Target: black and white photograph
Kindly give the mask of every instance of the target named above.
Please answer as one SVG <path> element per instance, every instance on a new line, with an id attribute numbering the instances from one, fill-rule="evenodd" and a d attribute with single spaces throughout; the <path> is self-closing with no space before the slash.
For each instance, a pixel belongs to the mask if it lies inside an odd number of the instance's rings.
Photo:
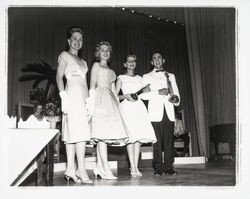
<path id="1" fill-rule="evenodd" d="M 154 4 L 145 2 L 108 2 L 96 3 L 76 1 L 68 2 L 61 1 L 32 3 L 28 1 L 18 2 L 7 1 L 1 4 L 1 23 L 3 36 L 1 47 L 1 81 L 3 97 L 1 101 L 3 128 L 1 132 L 1 171 L 6 194 L 2 198 L 17 197 L 72 197 L 75 193 L 82 197 L 100 197 L 111 198 L 120 196 L 124 198 L 133 196 L 144 197 L 207 198 L 234 197 L 249 198 L 247 191 L 249 176 L 249 150 L 247 133 L 249 116 L 248 77 L 246 68 L 249 55 L 245 52 L 249 47 L 245 41 L 247 34 L 247 9 L 250 4 L 243 0 L 229 3 L 215 1 L 188 3 L 178 3 L 158 1 Z"/>

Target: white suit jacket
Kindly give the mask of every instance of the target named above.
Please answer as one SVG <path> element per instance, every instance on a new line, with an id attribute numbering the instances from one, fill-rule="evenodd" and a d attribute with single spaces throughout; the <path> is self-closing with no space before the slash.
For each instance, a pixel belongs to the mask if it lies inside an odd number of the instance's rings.
<path id="1" fill-rule="evenodd" d="M 168 88 L 167 81 L 167 79 L 164 73 L 165 72 L 158 72 L 158 74 L 154 68 L 152 71 L 148 73 L 143 75 L 143 81 L 145 85 L 150 83 L 150 92 L 141 94 L 141 98 L 145 100 L 148 100 L 148 111 L 150 118 L 152 122 L 158 122 L 162 120 L 164 111 L 164 108 L 170 121 L 175 121 L 175 117 L 174 106 L 178 106 L 180 102 L 174 104 L 170 102 L 169 103 L 170 94 L 166 95 L 168 96 L 158 94 L 158 90 L 164 88 Z M 178 96 L 180 100 L 180 98 L 179 91 L 176 82 L 174 74 L 170 73 L 169 74 L 169 79 L 171 82 L 174 94 Z"/>

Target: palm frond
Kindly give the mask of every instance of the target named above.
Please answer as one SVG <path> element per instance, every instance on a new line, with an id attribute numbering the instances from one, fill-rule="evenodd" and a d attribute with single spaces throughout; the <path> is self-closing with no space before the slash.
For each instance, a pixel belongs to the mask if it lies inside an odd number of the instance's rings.
<path id="1" fill-rule="evenodd" d="M 37 89 L 40 83 L 45 80 L 47 81 L 42 99 L 44 101 L 47 99 L 49 90 L 50 90 L 51 86 L 57 86 L 56 81 L 56 74 L 57 70 L 52 68 L 49 64 L 42 60 L 40 60 L 40 63 L 30 63 L 25 66 L 26 67 L 21 68 L 21 71 L 24 72 L 24 76 L 23 74 L 20 78 L 19 76 L 19 81 L 23 82 L 26 81 L 33 81 L 32 84 L 33 89 Z M 57 91 L 56 91 L 56 92 L 60 93 Z"/>
<path id="2" fill-rule="evenodd" d="M 27 64 L 25 67 L 21 68 L 21 71 L 24 72 L 30 72 L 44 74 L 44 75 L 50 72 L 41 64 L 34 63 L 36 64 Z"/>
<path id="3" fill-rule="evenodd" d="M 52 69 L 50 65 L 49 65 L 45 62 L 41 60 L 42 63 L 37 63 L 27 64 L 25 67 L 21 68 L 21 71 L 24 72 L 30 72 L 39 73 L 45 75 L 49 74 L 50 72 L 51 74 Z"/>
<path id="4" fill-rule="evenodd" d="M 28 74 L 26 75 L 21 75 L 23 76 L 19 77 L 19 81 L 23 82 L 24 81 L 28 81 L 40 79 L 39 80 L 41 79 L 42 80 L 46 79 L 44 76 L 35 74 Z"/>
<path id="5" fill-rule="evenodd" d="M 57 70 L 55 69 L 53 69 L 50 76 L 52 78 L 50 80 L 52 84 L 56 85 L 57 84 L 56 79 Z"/>
<path id="6" fill-rule="evenodd" d="M 44 80 L 46 79 L 43 78 L 41 79 L 37 79 L 33 82 L 32 87 L 33 89 L 37 88 L 40 83 Z"/>
<path id="7" fill-rule="evenodd" d="M 48 71 L 51 71 L 52 69 L 52 68 L 49 64 L 42 60 L 40 60 L 42 64 L 45 68 L 47 68 Z"/>

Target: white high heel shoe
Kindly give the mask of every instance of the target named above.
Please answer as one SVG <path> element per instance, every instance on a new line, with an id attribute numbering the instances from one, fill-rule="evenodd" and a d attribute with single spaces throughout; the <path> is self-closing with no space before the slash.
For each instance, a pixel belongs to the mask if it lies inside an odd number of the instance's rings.
<path id="1" fill-rule="evenodd" d="M 112 171 L 110 170 L 109 174 L 105 173 L 105 179 L 110 180 L 116 180 L 117 178 L 117 177 L 113 175 Z"/>
<path id="2" fill-rule="evenodd" d="M 117 180 L 117 177 L 112 174 L 108 175 L 104 175 L 107 177 L 104 179 L 109 180 Z"/>
<path id="3" fill-rule="evenodd" d="M 136 172 L 137 176 L 142 177 L 142 173 L 140 172 L 138 168 L 137 167 Z"/>
<path id="4" fill-rule="evenodd" d="M 138 176 L 135 168 L 130 168 L 130 175 L 133 177 L 137 177 Z"/>
<path id="5" fill-rule="evenodd" d="M 76 175 L 75 172 L 67 172 L 67 170 L 64 174 L 65 178 L 67 181 L 67 186 L 69 186 L 71 179 L 74 183 L 79 184 L 80 182 L 80 181 Z"/>
<path id="6" fill-rule="evenodd" d="M 95 166 L 93 170 L 93 172 L 96 180 L 97 179 L 99 178 L 100 179 L 106 179 L 105 173 L 104 173 L 103 169 L 100 169 Z"/>
<path id="7" fill-rule="evenodd" d="M 87 176 L 85 171 L 79 172 L 80 171 L 76 171 L 76 177 L 78 177 L 81 183 L 84 184 L 91 184 L 94 182 L 87 177 L 89 176 Z M 85 177 L 86 178 L 83 177 L 84 175 Z"/>

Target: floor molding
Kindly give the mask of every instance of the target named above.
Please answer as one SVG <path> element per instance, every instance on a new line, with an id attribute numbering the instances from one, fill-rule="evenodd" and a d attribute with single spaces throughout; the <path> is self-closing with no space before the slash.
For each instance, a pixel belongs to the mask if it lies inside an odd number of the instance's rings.
<path id="1" fill-rule="evenodd" d="M 175 165 L 186 164 L 204 164 L 206 163 L 206 159 L 205 156 L 199 156 L 195 157 L 175 157 L 175 161 L 174 163 Z M 96 161 L 96 157 L 89 157 L 85 159 L 86 170 L 91 170 L 94 168 Z M 66 162 L 63 162 L 59 163 L 55 163 L 54 166 L 54 172 L 58 172 L 63 171 L 66 169 Z M 142 160 L 152 160 L 152 154 L 149 153 L 151 152 L 148 152 L 144 154 L 142 152 Z M 111 169 L 117 169 L 118 167 L 118 161 L 109 161 L 109 166 L 110 164 Z"/>
<path id="2" fill-rule="evenodd" d="M 197 156 L 195 157 L 175 157 L 175 161 L 174 164 L 176 165 L 189 164 L 205 164 L 207 160 L 205 156 Z M 125 158 L 124 160 L 124 154 L 122 153 L 123 155 L 117 156 L 117 155 L 113 157 L 110 156 L 111 161 L 109 161 L 109 166 L 110 164 L 111 169 L 117 169 L 119 164 L 121 168 L 127 165 L 128 165 L 128 160 Z M 145 164 L 142 165 L 147 166 L 148 164 L 148 162 L 152 161 L 153 157 L 153 150 L 152 146 L 144 146 L 146 147 L 141 147 L 141 159 Z M 93 156 L 87 157 L 85 159 L 86 170 L 91 170 L 94 168 L 96 161 L 96 155 L 94 154 L 91 155 Z M 66 168 L 66 162 L 62 162 L 60 163 L 55 163 L 54 166 L 54 172 L 64 171 Z M 164 152 L 163 155 L 164 157 Z"/>
<path id="3" fill-rule="evenodd" d="M 206 162 L 207 161 L 205 156 L 198 156 L 194 157 L 175 157 L 175 161 L 174 163 L 175 165 L 180 164 L 205 164 Z"/>
<path id="4" fill-rule="evenodd" d="M 175 157 L 174 164 L 205 164 L 207 162 L 207 158 L 204 156 L 192 156 L 190 157 Z M 153 158 L 153 147 L 151 146 L 144 146 L 146 147 L 141 147 L 141 159 L 144 160 L 152 160 Z M 164 156 L 164 153 L 162 153 L 162 156 Z"/>
<path id="5" fill-rule="evenodd" d="M 175 164 L 201 164 L 206 163 L 206 157 L 204 156 L 196 156 L 194 157 L 175 157 Z M 142 152 L 141 157 L 142 160 L 149 160 L 153 158 L 153 152 L 149 151 L 150 152 Z M 163 155 L 164 157 L 164 154 Z"/>
<path id="6" fill-rule="evenodd" d="M 89 157 L 85 158 L 85 165 L 87 170 L 92 170 L 94 167 L 96 163 L 96 157 Z M 58 163 L 55 163 L 54 166 L 54 172 L 56 172 L 65 171 L 66 169 L 66 162 L 62 162 Z M 118 165 L 117 161 L 110 161 L 108 162 L 111 169 L 117 169 Z"/>

